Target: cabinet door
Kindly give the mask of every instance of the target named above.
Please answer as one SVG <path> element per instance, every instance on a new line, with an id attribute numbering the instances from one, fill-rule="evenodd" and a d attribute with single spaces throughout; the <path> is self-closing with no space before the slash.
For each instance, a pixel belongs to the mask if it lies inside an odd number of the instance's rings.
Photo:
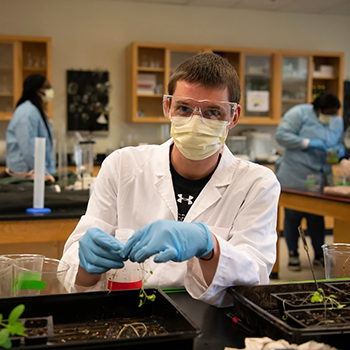
<path id="1" fill-rule="evenodd" d="M 46 43 L 42 42 L 26 42 L 26 41 L 22 43 L 22 52 L 23 58 L 22 56 L 23 68 L 23 80 L 27 78 L 30 74 L 38 74 L 43 75 L 47 77 L 47 59 L 48 61 L 47 54 Z"/>
<path id="2" fill-rule="evenodd" d="M 0 43 L 0 120 L 9 120 L 13 111 L 14 103 L 14 61 L 13 56 L 14 48 L 12 43 Z"/>
<path id="3" fill-rule="evenodd" d="M 245 67 L 244 96 L 244 112 L 243 114 L 245 118 L 256 117 L 260 118 L 263 117 L 267 118 L 270 116 L 271 94 L 270 95 L 271 87 L 271 56 L 264 56 L 246 55 L 244 62 Z"/>
<path id="4" fill-rule="evenodd" d="M 134 83 L 135 99 L 132 110 L 132 121 L 141 122 L 158 122 L 163 115 L 162 110 L 162 97 L 164 92 L 165 76 L 165 50 L 162 48 L 142 47 L 138 47 L 136 53 L 136 73 L 135 71 L 136 78 Z"/>
<path id="5" fill-rule="evenodd" d="M 291 108 L 296 105 L 304 103 L 307 103 L 308 91 L 308 57 L 283 57 L 282 70 L 282 115 Z"/>
<path id="6" fill-rule="evenodd" d="M 342 85 L 342 70 L 341 57 L 313 56 L 312 59 L 313 70 L 312 75 L 312 95 L 311 97 L 312 101 L 321 94 L 325 92 L 329 92 L 335 94 L 342 101 L 340 94 L 343 88 Z"/>

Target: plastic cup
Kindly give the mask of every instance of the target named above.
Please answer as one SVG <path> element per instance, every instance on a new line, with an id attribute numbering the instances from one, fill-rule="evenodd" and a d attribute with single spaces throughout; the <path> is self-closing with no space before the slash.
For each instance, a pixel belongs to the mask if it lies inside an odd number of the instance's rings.
<path id="1" fill-rule="evenodd" d="M 120 269 L 112 269 L 107 272 L 107 284 L 109 290 L 121 290 L 138 289 L 142 288 L 142 271 L 139 263 L 133 262 L 128 260 L 124 262 L 124 267 Z M 125 244 L 135 231 L 132 229 L 123 228 L 115 230 L 115 236 L 121 243 Z"/>
<path id="2" fill-rule="evenodd" d="M 11 264 L 11 291 L 10 296 L 14 296 L 14 287 L 13 283 L 14 279 L 14 264 L 15 266 L 17 260 L 23 258 L 28 259 L 28 266 L 32 267 L 35 266 L 41 268 L 45 257 L 44 255 L 36 254 L 7 254 L 3 255 L 0 255 L 0 260 L 2 261 L 4 260 Z M 0 297 L 2 297 L 1 293 L 0 292 Z"/>
<path id="3" fill-rule="evenodd" d="M 308 191 L 313 192 L 319 193 L 321 190 L 321 186 L 322 178 L 320 174 L 311 174 L 307 175 L 307 187 Z"/>
<path id="4" fill-rule="evenodd" d="M 325 267 L 325 278 L 328 280 L 333 279 L 346 278 L 350 278 L 350 244 L 340 243 L 335 243 L 331 244 L 326 244 L 322 245 L 324 257 Z"/>
<path id="5" fill-rule="evenodd" d="M 339 154 L 338 150 L 332 149 L 327 149 L 326 154 L 326 163 L 329 164 L 335 164 L 339 162 Z"/>
<path id="6" fill-rule="evenodd" d="M 5 298 L 12 297 L 13 295 L 12 289 L 13 273 L 13 265 L 10 259 L 6 258 L 0 258 L 0 298 Z"/>
<path id="7" fill-rule="evenodd" d="M 55 259 L 45 258 L 41 266 L 38 264 L 33 264 L 32 259 L 24 258 L 18 259 L 14 265 L 14 296 L 46 295 L 55 294 L 62 294 L 64 290 L 64 280 L 69 267 L 68 263 Z"/>

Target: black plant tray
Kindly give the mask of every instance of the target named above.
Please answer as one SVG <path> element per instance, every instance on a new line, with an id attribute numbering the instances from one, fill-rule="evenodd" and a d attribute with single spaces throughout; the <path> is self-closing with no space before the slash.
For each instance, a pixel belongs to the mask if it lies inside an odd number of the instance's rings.
<path id="1" fill-rule="evenodd" d="M 24 304 L 26 308 L 22 316 L 23 318 L 52 316 L 54 325 L 54 335 L 49 337 L 46 344 L 38 345 L 20 345 L 19 348 L 32 349 L 128 349 L 145 346 L 156 350 L 165 349 L 193 349 L 194 338 L 199 335 L 199 331 L 187 317 L 168 296 L 158 289 L 148 289 L 147 294 L 156 294 L 155 302 L 147 301 L 142 307 L 138 307 L 139 301 L 139 290 L 104 292 L 96 292 L 69 294 L 36 296 L 0 299 L 0 310 L 3 315 L 8 315 L 13 308 L 19 304 Z M 141 322 L 154 331 L 150 334 L 143 335 L 142 331 L 138 330 L 142 337 L 138 337 L 133 333 L 130 338 L 115 338 L 124 324 L 129 324 L 133 322 Z"/>
<path id="2" fill-rule="evenodd" d="M 52 315 L 48 317 L 39 317 L 21 318 L 17 319 L 24 324 L 24 333 L 26 333 L 26 336 L 14 336 L 10 337 L 12 344 L 12 348 L 19 347 L 21 344 L 30 345 L 46 344 L 49 337 L 52 337 L 54 333 L 53 328 L 53 322 Z M 7 323 L 7 318 L 3 323 Z"/>
<path id="3" fill-rule="evenodd" d="M 278 306 L 281 316 L 283 316 L 286 310 L 293 310 L 309 308 L 319 308 L 323 307 L 323 303 L 320 302 L 316 303 L 311 303 L 311 297 L 314 291 L 310 292 L 311 291 L 297 291 L 299 292 L 277 293 L 270 294 L 277 299 Z M 331 285 L 324 288 L 325 294 L 327 296 L 332 295 L 336 295 L 336 301 L 344 305 L 350 305 L 350 295 L 345 292 L 335 288 Z M 327 307 L 331 307 L 331 302 L 327 302 Z"/>
<path id="4" fill-rule="evenodd" d="M 317 309 L 308 309 L 292 310 L 286 311 L 288 318 L 287 320 L 289 324 L 297 326 L 312 328 L 317 327 L 318 331 L 323 331 L 331 327 L 333 328 L 336 327 L 344 331 L 350 331 L 350 308 L 332 309 L 326 309 L 327 319 L 325 317 L 325 308 L 319 308 Z"/>
<path id="5" fill-rule="evenodd" d="M 287 340 L 287 342 L 300 344 L 307 341 L 312 340 L 325 343 L 334 346 L 340 350 L 349 350 L 349 345 L 350 329 L 344 329 L 344 327 L 325 327 L 320 330 L 315 327 L 292 326 L 283 321 L 278 308 L 277 301 L 272 295 L 274 293 L 282 293 L 308 291 L 312 292 L 316 290 L 315 283 L 291 283 L 287 284 L 277 284 L 254 286 L 238 286 L 229 288 L 228 293 L 233 297 L 234 305 L 234 313 L 256 330 L 257 334 L 261 336 L 267 336 L 277 340 L 282 338 Z M 319 287 L 325 289 L 328 285 L 332 285 L 332 282 L 323 283 L 319 282 Z"/>
<path id="6" fill-rule="evenodd" d="M 328 286 L 328 284 L 332 286 L 332 288 L 334 288 L 348 294 L 350 297 L 350 282 L 346 282 L 340 281 L 338 282 L 326 283 Z"/>

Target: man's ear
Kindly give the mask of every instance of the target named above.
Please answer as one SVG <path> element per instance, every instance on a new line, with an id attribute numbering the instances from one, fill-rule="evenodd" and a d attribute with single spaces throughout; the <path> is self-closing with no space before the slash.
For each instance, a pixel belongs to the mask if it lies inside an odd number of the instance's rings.
<path id="1" fill-rule="evenodd" d="M 228 125 L 228 128 L 229 130 L 236 126 L 236 124 L 237 124 L 240 117 L 242 108 L 241 105 L 237 104 L 237 108 L 236 108 L 232 122 Z"/>

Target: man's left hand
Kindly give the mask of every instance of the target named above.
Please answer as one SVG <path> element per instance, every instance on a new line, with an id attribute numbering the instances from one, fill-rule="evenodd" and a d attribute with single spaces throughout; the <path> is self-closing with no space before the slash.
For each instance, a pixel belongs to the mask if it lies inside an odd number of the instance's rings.
<path id="1" fill-rule="evenodd" d="M 185 261 L 195 256 L 199 258 L 203 257 L 213 250 L 214 245 L 211 233 L 207 226 L 199 222 L 189 223 L 166 220 L 158 220 L 150 224 L 139 229 L 133 235 L 127 242 L 123 250 L 124 257 L 128 257 L 132 261 L 141 263 L 153 255 L 158 254 L 153 260 L 158 263 L 165 262 L 171 260 L 177 262 Z"/>

